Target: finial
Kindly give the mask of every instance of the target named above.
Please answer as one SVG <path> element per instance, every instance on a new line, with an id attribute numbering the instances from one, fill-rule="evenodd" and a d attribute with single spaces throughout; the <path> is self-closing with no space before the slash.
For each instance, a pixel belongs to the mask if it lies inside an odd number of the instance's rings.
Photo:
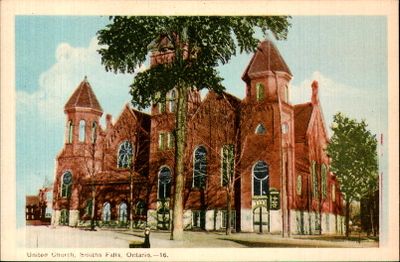
<path id="1" fill-rule="evenodd" d="M 318 81 L 314 80 L 311 85 L 312 89 L 312 94 L 311 101 L 313 105 L 319 104 L 318 103 L 319 100 L 318 95 L 318 90 L 319 84 L 318 86 Z"/>
<path id="2" fill-rule="evenodd" d="M 84 81 L 87 82 L 87 75 L 84 76 Z"/>

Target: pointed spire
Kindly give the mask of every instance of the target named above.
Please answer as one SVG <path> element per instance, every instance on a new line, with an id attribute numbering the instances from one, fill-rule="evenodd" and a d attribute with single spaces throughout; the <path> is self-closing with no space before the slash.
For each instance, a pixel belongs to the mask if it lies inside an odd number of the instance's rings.
<path id="1" fill-rule="evenodd" d="M 312 93 L 311 102 L 313 105 L 317 105 L 319 101 L 318 92 L 319 84 L 318 86 L 318 81 L 314 80 L 312 83 L 311 88 L 312 86 Z"/>
<path id="2" fill-rule="evenodd" d="M 79 85 L 71 96 L 68 101 L 65 105 L 64 110 L 67 110 L 79 107 L 84 108 L 89 108 L 98 111 L 102 113 L 103 111 L 90 85 L 87 79 L 86 75 L 83 80 Z"/>
<path id="3" fill-rule="evenodd" d="M 251 78 L 255 75 L 269 71 L 278 71 L 285 72 L 292 76 L 292 74 L 289 68 L 275 45 L 270 39 L 266 39 L 258 45 L 257 50 L 253 56 L 250 62 L 242 76 L 242 79 L 246 81 Z"/>

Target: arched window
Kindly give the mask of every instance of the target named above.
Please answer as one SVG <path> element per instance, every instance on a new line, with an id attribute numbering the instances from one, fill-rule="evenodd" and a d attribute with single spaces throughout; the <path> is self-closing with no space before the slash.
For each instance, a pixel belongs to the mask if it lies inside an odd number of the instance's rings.
<path id="1" fill-rule="evenodd" d="M 79 140 L 80 142 L 84 142 L 85 140 L 85 122 L 84 120 L 80 120 L 79 125 Z"/>
<path id="2" fill-rule="evenodd" d="M 68 136 L 67 141 L 68 143 L 72 143 L 73 141 L 73 123 L 70 119 L 70 121 L 68 121 Z"/>
<path id="3" fill-rule="evenodd" d="M 127 222 L 127 204 L 123 202 L 122 202 L 119 207 L 119 221 L 125 223 Z"/>
<path id="4" fill-rule="evenodd" d="M 256 196 L 264 196 L 268 195 L 269 191 L 269 168 L 267 164 L 263 161 L 258 161 L 253 168 L 253 195 Z"/>
<path id="5" fill-rule="evenodd" d="M 158 180 L 158 198 L 161 199 L 165 199 L 170 197 L 171 177 L 171 172 L 169 168 L 167 167 L 162 167 L 160 170 Z"/>
<path id="6" fill-rule="evenodd" d="M 312 194 L 314 198 L 316 198 L 318 197 L 317 192 L 318 194 L 318 185 L 316 169 L 316 162 L 314 161 L 312 161 L 312 164 L 310 168 L 311 170 L 310 169 L 312 180 Z"/>
<path id="7" fill-rule="evenodd" d="M 118 168 L 127 168 L 131 167 L 132 161 L 133 152 L 131 143 L 127 140 L 120 144 L 120 145 L 118 153 Z"/>
<path id="8" fill-rule="evenodd" d="M 146 203 L 142 200 L 138 200 L 137 205 L 136 203 L 135 214 L 138 216 L 145 216 L 146 214 Z"/>
<path id="9" fill-rule="evenodd" d="M 257 125 L 255 132 L 257 134 L 265 134 L 266 130 L 263 124 L 261 123 Z"/>
<path id="10" fill-rule="evenodd" d="M 202 188 L 204 188 L 207 171 L 207 153 L 205 147 L 201 146 L 199 146 L 194 152 L 194 158 L 193 179 L 193 187 Z"/>
<path id="11" fill-rule="evenodd" d="M 61 197 L 65 197 L 68 198 L 71 196 L 72 186 L 72 176 L 71 172 L 68 171 L 63 174 L 61 183 Z"/>
<path id="12" fill-rule="evenodd" d="M 300 174 L 297 178 L 296 190 L 297 194 L 297 195 L 301 195 L 302 193 L 302 177 Z"/>
<path id="13" fill-rule="evenodd" d="M 222 175 L 222 186 L 226 186 L 228 185 L 230 181 L 232 181 L 234 173 L 234 145 L 224 145 L 222 148 L 222 169 L 221 167 Z"/>
<path id="14" fill-rule="evenodd" d="M 103 222 L 109 222 L 111 219 L 111 206 L 109 202 L 105 202 L 107 203 L 104 203 L 102 211 L 102 218 Z"/>
<path id="15" fill-rule="evenodd" d="M 264 98 L 264 85 L 261 83 L 257 83 L 256 86 L 256 97 L 257 101 L 262 101 Z"/>
<path id="16" fill-rule="evenodd" d="M 172 90 L 170 93 L 170 101 L 169 105 L 170 109 L 169 107 L 170 112 L 174 112 L 175 110 L 175 104 L 176 94 L 175 90 Z"/>
<path id="17" fill-rule="evenodd" d="M 91 142 L 94 143 L 96 142 L 97 138 L 97 123 L 95 122 L 92 123 L 91 138 Z"/>
<path id="18" fill-rule="evenodd" d="M 327 168 L 325 164 L 322 164 L 321 169 L 321 184 L 322 198 L 325 199 L 327 195 Z"/>

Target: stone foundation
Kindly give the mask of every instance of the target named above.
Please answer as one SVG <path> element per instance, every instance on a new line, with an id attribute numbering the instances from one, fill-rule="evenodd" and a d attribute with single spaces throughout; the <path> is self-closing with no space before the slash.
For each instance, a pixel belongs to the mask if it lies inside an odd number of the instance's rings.
<path id="1" fill-rule="evenodd" d="M 60 221 L 61 213 L 61 211 L 59 210 L 54 210 L 54 212 L 52 214 L 51 224 L 54 226 L 58 226 Z"/>
<path id="2" fill-rule="evenodd" d="M 76 227 L 78 225 L 79 217 L 79 210 L 70 210 L 69 213 L 69 226 L 74 227 Z"/>

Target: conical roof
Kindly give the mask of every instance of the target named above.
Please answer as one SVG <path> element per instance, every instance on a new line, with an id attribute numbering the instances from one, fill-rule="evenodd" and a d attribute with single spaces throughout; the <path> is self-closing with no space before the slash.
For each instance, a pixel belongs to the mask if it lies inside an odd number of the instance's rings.
<path id="1" fill-rule="evenodd" d="M 100 112 L 104 112 L 103 111 L 86 77 L 84 79 L 79 85 L 71 96 L 66 104 L 65 103 L 64 110 L 66 110 L 71 109 L 79 107 L 84 108 L 89 108 Z"/>
<path id="2" fill-rule="evenodd" d="M 271 40 L 267 39 L 259 44 L 256 52 L 253 56 L 250 62 L 242 76 L 242 79 L 246 81 L 252 75 L 268 71 L 278 71 L 285 72 L 292 76 L 292 74 L 289 68 L 285 62 L 277 48 Z"/>

